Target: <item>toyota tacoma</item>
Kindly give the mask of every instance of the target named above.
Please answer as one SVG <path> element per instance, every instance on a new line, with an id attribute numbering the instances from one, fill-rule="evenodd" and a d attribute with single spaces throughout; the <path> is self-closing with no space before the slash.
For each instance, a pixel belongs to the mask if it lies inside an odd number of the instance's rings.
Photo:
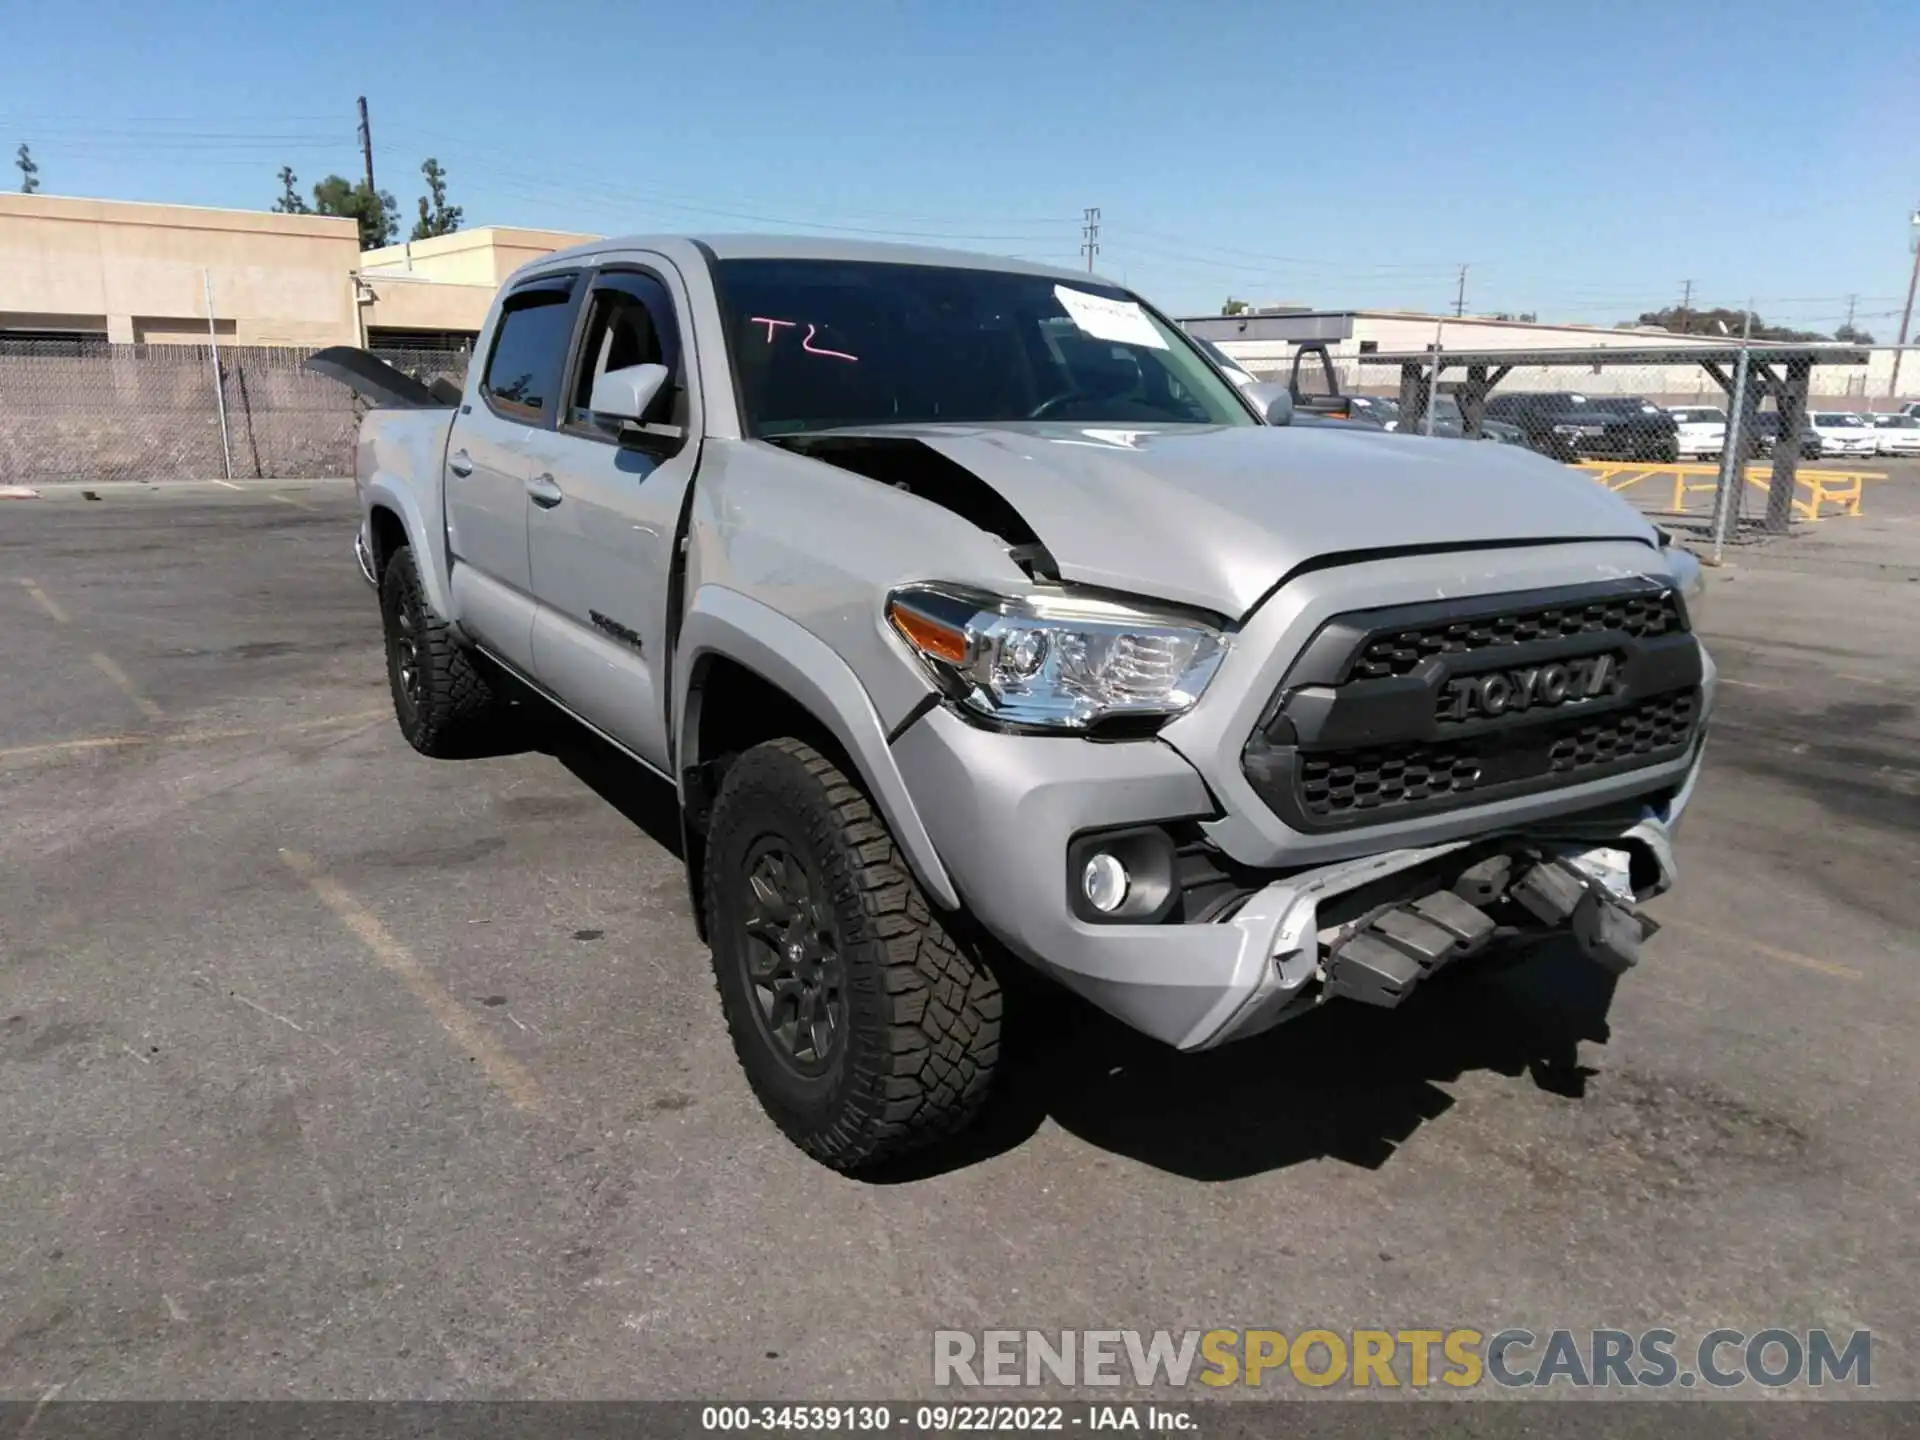
<path id="1" fill-rule="evenodd" d="M 1284 389 L 1235 387 L 1162 313 L 1120 285 L 1004 258 L 809 239 L 615 239 L 557 253 L 516 271 L 495 299 L 463 387 L 426 386 L 350 349 L 313 359 L 373 402 L 357 439 L 358 561 L 379 595 L 393 702 L 404 738 L 431 758 L 467 754 L 529 696 L 555 705 L 673 787 L 693 907 L 744 1075 L 778 1127 L 824 1164 L 860 1170 L 956 1132 L 978 1112 L 999 1057 L 1008 966 L 1031 965 L 1142 1032 L 1187 1051 L 1239 1040 L 1335 1000 L 1394 1007 L 1441 969 L 1517 936 L 1570 933 L 1569 962 L 1630 968 L 1652 927 L 1639 906 L 1674 880 L 1673 832 L 1698 775 L 1716 673 L 1698 638 L 1700 566 L 1606 489 L 1518 446 L 1437 446 L 1419 437 L 1295 425 Z"/>

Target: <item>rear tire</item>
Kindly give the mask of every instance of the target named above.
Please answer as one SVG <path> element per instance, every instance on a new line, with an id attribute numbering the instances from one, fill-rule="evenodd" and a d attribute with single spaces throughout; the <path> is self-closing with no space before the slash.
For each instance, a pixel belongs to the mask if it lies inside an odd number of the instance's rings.
<path id="1" fill-rule="evenodd" d="M 381 578 L 380 593 L 389 681 L 399 728 L 413 749 L 432 758 L 453 758 L 467 752 L 497 720 L 502 703 L 476 657 L 457 641 L 448 625 L 430 608 L 412 549 L 404 546 L 390 557 Z"/>
<path id="2" fill-rule="evenodd" d="M 705 904 L 719 996 L 740 1064 L 759 1101 L 778 1127 L 807 1154 L 834 1169 L 849 1173 L 892 1160 L 956 1134 L 974 1118 L 985 1100 L 999 1051 L 1003 994 L 993 971 L 936 917 L 869 799 L 833 762 L 802 741 L 788 738 L 760 744 L 729 767 L 712 813 L 705 865 Z"/>

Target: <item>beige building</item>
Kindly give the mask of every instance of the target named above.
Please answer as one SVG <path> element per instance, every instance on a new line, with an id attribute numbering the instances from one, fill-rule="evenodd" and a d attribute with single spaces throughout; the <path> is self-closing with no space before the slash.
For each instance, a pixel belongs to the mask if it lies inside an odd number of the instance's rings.
<path id="1" fill-rule="evenodd" d="M 497 287 L 519 266 L 545 255 L 598 237 L 564 232 L 484 227 L 369 251 L 360 256 L 358 293 L 367 343 L 376 346 L 440 335 L 452 341 L 474 338 Z"/>
<path id="2" fill-rule="evenodd" d="M 8 193 L 0 195 L 0 337 L 95 338 L 116 343 L 204 343 L 209 333 L 209 290 L 214 334 L 236 345 L 456 344 L 476 334 L 499 281 L 523 262 L 592 237 L 554 232 L 487 227 L 361 254 L 351 219 Z"/>

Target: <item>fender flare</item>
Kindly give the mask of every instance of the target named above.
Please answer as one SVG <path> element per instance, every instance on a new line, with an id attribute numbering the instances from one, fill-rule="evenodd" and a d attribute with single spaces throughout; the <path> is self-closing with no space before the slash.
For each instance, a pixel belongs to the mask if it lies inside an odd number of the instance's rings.
<path id="1" fill-rule="evenodd" d="M 948 910 L 960 909 L 959 898 L 912 800 L 871 699 L 853 670 L 823 641 L 791 619 L 737 591 L 709 584 L 697 590 L 682 622 L 674 660 L 673 707 L 676 765 L 682 769 L 698 762 L 696 716 L 689 713 L 689 682 L 703 654 L 715 654 L 747 668 L 783 691 L 826 726 L 858 768 L 861 778 L 923 888 L 936 904 Z"/>
<path id="2" fill-rule="evenodd" d="M 385 507 L 397 514 L 420 563 L 418 567 L 429 604 L 438 616 L 458 627 L 459 618 L 453 608 L 445 534 L 437 508 L 430 519 L 420 502 L 415 487 L 382 471 L 365 480 L 362 492 L 363 522 L 369 526 L 372 510 Z"/>

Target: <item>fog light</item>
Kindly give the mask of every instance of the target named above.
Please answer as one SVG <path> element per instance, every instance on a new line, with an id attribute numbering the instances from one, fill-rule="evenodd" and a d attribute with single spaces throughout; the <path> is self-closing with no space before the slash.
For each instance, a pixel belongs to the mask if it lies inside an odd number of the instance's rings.
<path id="1" fill-rule="evenodd" d="M 1083 891 L 1089 903 L 1101 913 L 1111 913 L 1118 909 L 1126 898 L 1130 884 L 1128 872 L 1120 860 L 1112 854 L 1104 851 L 1096 854 L 1086 863 L 1082 878 Z"/>

